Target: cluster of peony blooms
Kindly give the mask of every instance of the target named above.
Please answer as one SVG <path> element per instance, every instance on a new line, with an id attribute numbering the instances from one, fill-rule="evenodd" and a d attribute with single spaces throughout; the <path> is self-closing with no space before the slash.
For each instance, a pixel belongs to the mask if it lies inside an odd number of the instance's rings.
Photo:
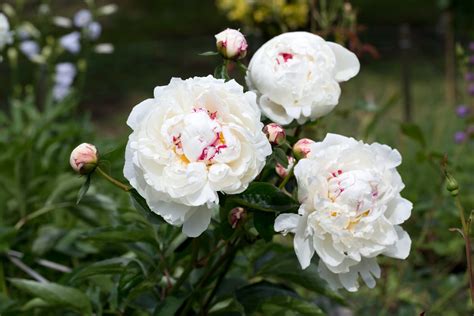
<path id="1" fill-rule="evenodd" d="M 357 56 L 338 44 L 328 42 L 316 35 L 304 32 L 291 32 L 275 37 L 262 46 L 252 57 L 246 76 L 250 92 L 233 80 L 227 81 L 210 76 L 185 79 L 173 78 L 168 85 L 156 87 L 153 96 L 134 107 L 127 122 L 132 130 L 126 149 L 124 174 L 130 183 L 147 202 L 151 210 L 161 216 L 171 225 L 182 226 L 183 233 L 191 237 L 197 237 L 208 228 L 219 204 L 219 194 L 233 195 L 243 192 L 262 170 L 273 147 L 285 143 L 285 129 L 281 126 L 295 121 L 300 124 L 316 119 L 328 113 L 337 105 L 340 94 L 339 82 L 347 80 L 356 75 L 360 67 Z M 398 151 L 377 143 L 369 144 L 336 134 L 328 134 L 323 141 L 317 142 L 304 138 L 293 144 L 292 156 L 288 157 L 288 168 L 276 163 L 276 174 L 283 178 L 295 175 L 300 205 L 298 213 L 280 213 L 276 219 L 274 229 L 284 235 L 290 233 L 294 234 L 294 249 L 303 270 L 309 266 L 315 252 L 319 256 L 319 274 L 335 289 L 343 287 L 350 291 L 357 291 L 359 275 L 370 288 L 381 273 L 375 257 L 382 255 L 403 259 L 408 256 L 411 244 L 410 237 L 399 225 L 409 218 L 413 205 L 399 194 L 404 185 L 396 168 L 402 162 Z M 218 49 L 224 58 L 236 61 L 246 55 L 247 44 L 243 35 L 235 30 L 226 30 L 216 36 Z M 232 228 L 246 214 L 240 206 L 230 213 Z M 76 169 L 88 164 L 72 156 L 71 161 Z M 261 113 L 274 122 L 264 126 L 261 120 Z M 81 158 L 91 153 L 91 148 L 84 146 L 88 152 Z"/>

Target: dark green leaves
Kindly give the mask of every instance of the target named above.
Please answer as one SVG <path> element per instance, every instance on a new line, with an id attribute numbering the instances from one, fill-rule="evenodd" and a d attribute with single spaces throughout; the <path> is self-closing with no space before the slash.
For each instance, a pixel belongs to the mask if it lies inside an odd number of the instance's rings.
<path id="1" fill-rule="evenodd" d="M 400 125 L 401 131 L 402 133 L 413 140 L 419 143 L 422 147 L 426 147 L 426 142 L 425 138 L 421 129 L 418 125 L 411 123 L 403 123 Z"/>
<path id="2" fill-rule="evenodd" d="M 264 315 L 274 315 L 278 314 L 287 315 L 288 311 L 292 315 L 309 315 L 314 316 L 321 315 L 325 315 L 319 307 L 309 302 L 303 300 L 293 291 L 281 285 L 272 283 L 265 281 L 248 285 L 243 287 L 236 291 L 236 297 L 239 302 L 244 308 L 245 312 L 250 315 L 260 311 Z"/>
<path id="3" fill-rule="evenodd" d="M 273 227 L 274 225 L 275 215 L 274 213 L 266 212 L 254 212 L 254 225 L 260 236 L 266 241 L 271 241 L 274 233 L 274 229 Z"/>
<path id="4" fill-rule="evenodd" d="M 88 174 L 85 182 L 81 187 L 78 193 L 78 197 L 76 203 L 77 204 L 79 204 L 82 199 L 87 192 L 90 186 L 91 180 L 91 174 Z"/>
<path id="5" fill-rule="evenodd" d="M 252 182 L 249 186 L 247 190 L 238 195 L 227 198 L 244 207 L 254 210 L 268 212 L 295 212 L 299 206 L 298 202 L 291 197 L 284 193 L 272 184 L 260 182 Z"/>
<path id="6" fill-rule="evenodd" d="M 70 307 L 86 315 L 90 315 L 92 312 L 92 308 L 89 299 L 84 293 L 77 289 L 53 283 L 41 283 L 29 280 L 21 279 L 10 279 L 11 283 L 20 290 L 25 291 L 51 305 Z"/>

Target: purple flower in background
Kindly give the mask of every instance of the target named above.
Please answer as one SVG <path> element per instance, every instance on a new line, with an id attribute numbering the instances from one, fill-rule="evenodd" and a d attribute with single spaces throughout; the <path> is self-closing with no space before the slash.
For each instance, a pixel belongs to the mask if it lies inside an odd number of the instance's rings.
<path id="1" fill-rule="evenodd" d="M 92 22 L 92 15 L 90 11 L 85 9 L 82 9 L 77 12 L 74 17 L 74 23 L 77 27 L 81 28 L 86 26 Z"/>
<path id="2" fill-rule="evenodd" d="M 70 92 L 70 87 L 73 82 L 76 75 L 77 71 L 73 63 L 60 63 L 56 65 L 56 70 L 54 78 L 55 85 L 54 85 L 52 93 L 55 100 L 59 101 L 65 98 Z"/>
<path id="3" fill-rule="evenodd" d="M 76 54 L 80 51 L 81 47 L 80 40 L 80 33 L 76 31 L 68 34 L 60 38 L 60 45 L 67 51 L 71 53 Z"/>
<path id="4" fill-rule="evenodd" d="M 456 109 L 456 113 L 458 117 L 463 118 L 467 116 L 469 114 L 470 110 L 468 106 L 464 105 L 459 105 Z"/>
<path id="5" fill-rule="evenodd" d="M 465 132 L 463 131 L 459 131 L 454 134 L 454 139 L 455 143 L 459 144 L 464 142 L 466 140 L 467 136 Z"/>
<path id="6" fill-rule="evenodd" d="M 470 83 L 472 84 L 469 84 L 468 89 L 468 93 L 472 96 L 474 96 L 474 83 Z"/>
<path id="7" fill-rule="evenodd" d="M 87 37 L 91 40 L 96 40 L 101 35 L 102 29 L 101 25 L 97 22 L 93 22 L 88 25 L 87 26 L 85 30 L 86 30 Z"/>
<path id="8" fill-rule="evenodd" d="M 32 40 L 27 40 L 20 43 L 19 47 L 23 54 L 24 54 L 30 59 L 39 54 L 40 50 L 38 43 Z"/>
<path id="9" fill-rule="evenodd" d="M 474 41 L 473 41 L 469 43 L 469 49 L 472 51 L 474 51 Z"/>
<path id="10" fill-rule="evenodd" d="M 473 64 L 474 64 L 474 55 L 470 55 L 472 56 L 468 56 L 468 63 Z"/>
<path id="11" fill-rule="evenodd" d="M 465 80 L 468 81 L 474 81 L 474 73 L 470 72 L 467 72 L 465 75 Z"/>

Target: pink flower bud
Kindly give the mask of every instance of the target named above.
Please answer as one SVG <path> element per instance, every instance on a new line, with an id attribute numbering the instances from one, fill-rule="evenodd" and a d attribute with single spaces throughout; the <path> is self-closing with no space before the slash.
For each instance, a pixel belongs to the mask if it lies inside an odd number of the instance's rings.
<path id="1" fill-rule="evenodd" d="M 231 225 L 234 230 L 240 222 L 245 219 L 246 215 L 246 212 L 244 208 L 240 207 L 236 207 L 232 209 L 229 214 L 229 222 Z"/>
<path id="2" fill-rule="evenodd" d="M 307 157 L 311 150 L 311 146 L 315 143 L 314 141 L 306 138 L 304 138 L 299 140 L 294 144 L 293 149 L 293 153 L 296 159 L 302 159 Z"/>
<path id="3" fill-rule="evenodd" d="M 283 143 L 286 139 L 286 133 L 282 126 L 278 124 L 274 123 L 269 123 L 271 124 L 266 125 L 263 130 L 265 134 L 270 142 L 271 143 L 275 145 L 279 145 Z"/>
<path id="4" fill-rule="evenodd" d="M 98 158 L 97 150 L 95 146 L 87 143 L 83 143 L 76 147 L 71 153 L 70 160 L 70 164 L 73 169 L 77 172 L 83 175 L 91 173 L 95 168 L 97 166 Z"/>
<path id="5" fill-rule="evenodd" d="M 243 34 L 237 30 L 229 28 L 215 35 L 216 41 L 216 46 L 218 51 L 224 58 L 229 59 L 237 60 L 245 57 L 247 52 L 247 48 L 248 46 L 245 38 Z"/>
<path id="6" fill-rule="evenodd" d="M 275 168 L 276 172 L 281 178 L 285 178 L 288 174 L 288 173 L 293 167 L 296 161 L 294 157 L 288 156 L 288 166 L 287 168 L 283 167 L 284 166 L 279 163 L 277 163 Z"/>

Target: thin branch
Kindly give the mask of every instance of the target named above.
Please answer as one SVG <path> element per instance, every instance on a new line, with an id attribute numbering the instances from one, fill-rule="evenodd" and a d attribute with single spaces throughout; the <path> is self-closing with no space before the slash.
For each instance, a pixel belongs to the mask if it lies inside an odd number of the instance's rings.
<path id="1" fill-rule="evenodd" d="M 49 281 L 32 269 L 22 262 L 20 259 L 7 255 L 10 261 L 20 269 L 30 276 L 34 279 L 41 283 L 48 283 Z"/>

